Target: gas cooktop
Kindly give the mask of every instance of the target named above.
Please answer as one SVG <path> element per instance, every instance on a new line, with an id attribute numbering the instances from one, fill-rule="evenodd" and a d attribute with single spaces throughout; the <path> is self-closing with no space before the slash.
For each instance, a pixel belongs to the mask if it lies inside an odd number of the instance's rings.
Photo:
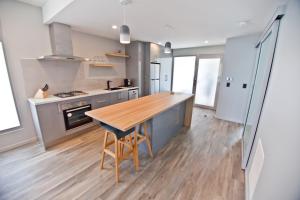
<path id="1" fill-rule="evenodd" d="M 61 98 L 65 98 L 69 97 L 83 95 L 88 93 L 81 91 L 75 91 L 77 90 L 68 92 L 57 93 L 53 95 Z"/>

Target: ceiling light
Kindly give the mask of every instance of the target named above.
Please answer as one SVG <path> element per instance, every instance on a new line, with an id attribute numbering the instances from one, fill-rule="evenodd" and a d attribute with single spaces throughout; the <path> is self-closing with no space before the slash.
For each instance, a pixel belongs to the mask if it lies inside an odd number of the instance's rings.
<path id="1" fill-rule="evenodd" d="M 162 45 L 162 42 L 158 42 L 159 45 Z"/>
<path id="2" fill-rule="evenodd" d="M 120 28 L 120 43 L 123 44 L 129 44 L 130 42 L 130 30 L 128 26 L 126 25 L 122 25 Z"/>
<path id="3" fill-rule="evenodd" d="M 121 7 L 122 5 L 123 7 L 123 24 L 120 28 L 120 43 L 123 44 L 129 44 L 130 42 L 130 30 L 128 25 L 126 25 L 126 19 L 125 6 L 131 3 L 131 0 L 120 0 Z"/>
<path id="4" fill-rule="evenodd" d="M 171 42 L 166 42 L 165 44 L 164 53 L 169 54 L 170 54 L 172 50 L 171 49 Z"/>
<path id="5" fill-rule="evenodd" d="M 207 40 L 205 40 L 204 43 L 207 44 L 210 42 Z"/>
<path id="6" fill-rule="evenodd" d="M 249 21 L 239 21 L 238 24 L 240 27 L 243 27 L 248 25 L 249 23 Z"/>
<path id="7" fill-rule="evenodd" d="M 117 25 L 113 25 L 112 28 L 113 29 L 117 29 L 118 28 Z"/>

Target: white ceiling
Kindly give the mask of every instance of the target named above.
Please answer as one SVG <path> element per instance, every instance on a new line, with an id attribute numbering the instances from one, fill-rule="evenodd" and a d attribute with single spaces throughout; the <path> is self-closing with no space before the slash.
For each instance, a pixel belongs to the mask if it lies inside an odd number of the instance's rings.
<path id="1" fill-rule="evenodd" d="M 17 0 L 23 2 L 36 6 L 42 7 L 48 0 Z"/>
<path id="2" fill-rule="evenodd" d="M 147 41 L 164 43 L 168 40 L 172 42 L 173 48 L 177 48 L 223 44 L 228 37 L 238 36 L 262 31 L 265 26 L 277 7 L 288 0 L 132 0 L 132 4 L 126 6 L 127 23 L 130 27 L 133 39 Z M 52 18 L 50 22 L 54 21 L 68 24 L 77 30 L 102 36 L 114 39 L 118 39 L 118 30 L 114 30 L 110 27 L 114 24 L 120 26 L 122 23 L 122 8 L 118 0 L 75 0 Z M 40 6 L 45 3 L 45 0 L 23 0 Z M 249 21 L 248 25 L 244 26 L 239 26 L 239 21 Z M 203 43 L 206 40 L 210 42 L 207 44 Z M 166 28 L 167 25 L 173 28 Z"/>

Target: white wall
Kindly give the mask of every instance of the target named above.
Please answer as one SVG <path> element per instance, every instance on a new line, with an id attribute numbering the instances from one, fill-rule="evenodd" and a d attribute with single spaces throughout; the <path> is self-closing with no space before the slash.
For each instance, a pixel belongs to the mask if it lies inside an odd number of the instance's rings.
<path id="1" fill-rule="evenodd" d="M 6 55 L 6 59 L 14 93 L 17 107 L 20 117 L 21 123 L 21 127 L 9 132 L 0 133 L 0 150 L 19 145 L 26 142 L 35 141 L 36 137 L 35 132 L 30 115 L 30 111 L 27 105 L 25 92 L 24 89 L 24 83 L 22 73 L 23 69 L 20 62 L 20 58 L 27 57 L 36 57 L 42 55 L 50 54 L 50 41 L 47 26 L 42 25 L 42 18 L 41 9 L 13 1 L 4 0 L 6 1 L 0 1 L 0 18 L 2 37 Z"/>
<path id="2" fill-rule="evenodd" d="M 258 139 L 261 138 L 262 144 L 265 154 L 265 158 L 264 163 L 259 180 L 254 193 L 253 200 L 264 200 L 268 199 L 277 200 L 300 200 L 300 177 L 299 173 L 300 165 L 300 125 L 299 121 L 300 117 L 300 77 L 300 63 L 299 59 L 300 51 L 300 0 L 292 0 L 288 5 L 286 14 L 283 18 L 280 24 L 277 46 L 275 53 L 271 75 L 263 109 L 253 149 L 256 149 Z M 250 162 L 246 170 L 246 176 L 249 176 L 249 169 L 252 165 L 253 157 L 251 153 Z M 246 181 L 246 186 L 248 189 L 248 184 Z"/>
<path id="3" fill-rule="evenodd" d="M 255 46 L 258 40 L 258 34 L 232 38 L 227 39 L 223 61 L 223 67 L 218 96 L 216 111 L 216 116 L 221 119 L 241 123 L 243 123 L 246 115 L 246 109 L 248 102 L 252 74 L 255 64 L 256 50 Z M 226 77 L 231 77 L 230 87 L 226 87 Z M 247 83 L 247 88 L 245 89 L 242 88 L 243 83 Z"/>
<path id="4" fill-rule="evenodd" d="M 22 126 L 12 131 L 0 133 L 0 151 L 32 141 L 36 141 L 36 136 L 27 102 L 27 98 L 32 96 L 37 89 L 46 82 L 50 82 L 50 89 L 52 93 L 60 90 L 64 88 L 67 90 L 71 88 L 82 89 L 104 88 L 106 79 L 119 78 L 124 78 L 126 69 L 125 66 L 125 59 L 117 58 L 103 57 L 108 62 L 112 63 L 116 66 L 112 69 L 96 68 L 91 68 L 85 63 L 49 62 L 40 62 L 34 59 L 23 59 L 26 58 L 36 58 L 42 55 L 47 55 L 51 54 L 50 42 L 48 26 L 42 24 L 42 16 L 41 9 L 39 8 L 15 1 L 4 0 L 0 2 L 0 13 L 1 33 L 6 55 L 7 63 L 9 71 Z M 82 57 L 104 56 L 105 52 L 121 50 L 124 51 L 124 46 L 115 41 L 74 31 L 72 33 L 74 54 Z"/>
<path id="5" fill-rule="evenodd" d="M 224 45 L 217 45 L 215 46 L 210 46 L 200 47 L 186 48 L 174 49 L 173 52 L 173 56 L 180 56 L 197 55 L 202 55 L 209 54 L 218 55 L 222 55 L 224 52 Z"/>

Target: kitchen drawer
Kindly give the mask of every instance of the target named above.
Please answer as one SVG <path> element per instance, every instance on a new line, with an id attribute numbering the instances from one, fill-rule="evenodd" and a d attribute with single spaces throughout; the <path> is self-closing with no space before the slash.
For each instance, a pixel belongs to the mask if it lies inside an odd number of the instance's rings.
<path id="1" fill-rule="evenodd" d="M 111 96 L 111 103 L 114 104 L 126 101 L 128 100 L 128 92 L 127 90 L 125 91 L 112 93 Z"/>
<path id="2" fill-rule="evenodd" d="M 92 109 L 95 109 L 107 106 L 111 104 L 111 101 L 110 94 L 104 94 L 102 95 L 96 96 L 92 98 Z"/>

